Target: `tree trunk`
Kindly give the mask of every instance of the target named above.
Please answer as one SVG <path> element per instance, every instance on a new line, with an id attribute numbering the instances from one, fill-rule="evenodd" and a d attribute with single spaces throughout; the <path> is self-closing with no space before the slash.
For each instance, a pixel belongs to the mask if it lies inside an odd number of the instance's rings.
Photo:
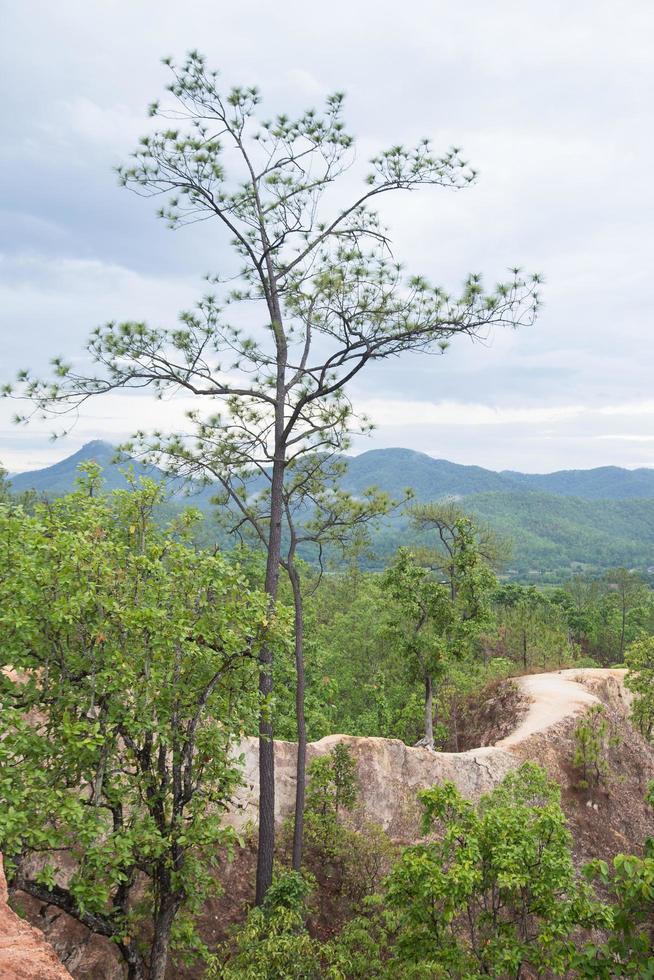
<path id="1" fill-rule="evenodd" d="M 179 907 L 179 900 L 171 898 L 163 900 L 162 906 L 155 917 L 154 930 L 154 937 L 151 951 L 149 980 L 164 980 L 168 958 L 171 931 L 174 919 Z"/>
<path id="2" fill-rule="evenodd" d="M 272 881 L 275 839 L 275 802 L 273 726 L 269 715 L 270 699 L 273 689 L 272 662 L 272 652 L 266 645 L 260 653 L 259 694 L 264 702 L 259 719 L 259 825 L 256 882 L 256 904 L 261 904 Z M 265 589 L 272 605 L 277 597 L 281 551 L 281 536 L 285 461 L 283 452 L 275 452 L 271 484 L 270 513 L 270 526 L 266 566 Z"/>
<path id="3" fill-rule="evenodd" d="M 426 673 L 425 678 L 425 739 L 429 746 L 433 748 L 434 741 L 433 730 L 433 690 L 432 679 L 430 675 Z"/>
<path id="4" fill-rule="evenodd" d="M 526 671 L 528 662 L 527 649 L 527 633 L 524 627 L 522 632 L 523 658 L 523 665 Z"/>
<path id="5" fill-rule="evenodd" d="M 300 871 L 302 863 L 305 795 L 306 785 L 306 754 L 307 740 L 305 714 L 305 670 L 303 648 L 303 602 L 300 579 L 296 567 L 291 559 L 288 570 L 293 592 L 295 621 L 296 705 L 297 741 L 296 786 L 292 863 L 293 870 Z"/>
<path id="6" fill-rule="evenodd" d="M 127 980 L 145 980 L 145 974 L 143 964 L 140 955 L 135 948 L 131 939 L 128 945 L 121 944 L 119 948 L 127 964 L 128 973 L 127 974 Z"/>
<path id="7" fill-rule="evenodd" d="M 456 700 L 456 695 L 452 698 L 451 705 L 451 714 L 453 729 L 453 742 L 454 740 L 453 748 L 455 752 L 459 752 L 458 722 L 458 710 Z"/>

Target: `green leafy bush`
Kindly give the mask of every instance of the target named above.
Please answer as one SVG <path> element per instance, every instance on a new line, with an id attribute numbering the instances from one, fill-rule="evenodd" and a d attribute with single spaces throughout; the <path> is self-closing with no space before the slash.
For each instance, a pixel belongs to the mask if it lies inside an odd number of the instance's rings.
<path id="1" fill-rule="evenodd" d="M 277 877 L 269 889 L 263 905 L 251 909 L 244 924 L 234 929 L 232 941 L 224 944 L 217 952 L 207 972 L 207 980 L 279 980 L 284 977 L 290 980 L 317 980 L 321 975 L 322 948 L 319 942 L 311 938 L 306 928 L 307 900 L 312 890 L 311 882 L 296 872 L 287 871 Z"/>
<path id="2" fill-rule="evenodd" d="M 256 722 L 257 653 L 263 642 L 284 643 L 283 621 L 271 616 L 267 596 L 252 590 L 235 562 L 188 547 L 185 538 L 195 519 L 190 513 L 165 530 L 157 529 L 152 518 L 162 490 L 150 481 L 109 496 L 100 495 L 98 467 L 88 466 L 78 492 L 51 504 L 37 504 L 33 514 L 0 504 L 0 703 L 2 707 L 2 737 L 0 741 L 0 848 L 8 857 L 8 874 L 21 889 L 76 916 L 85 926 L 113 940 L 131 969 L 163 972 L 169 943 L 193 952 L 203 949 L 193 927 L 206 895 L 220 887 L 216 868 L 221 854 L 238 844 L 238 836 L 221 817 L 242 777 L 233 743 Z M 151 933 L 152 944 L 138 939 Z"/>
<path id="3" fill-rule="evenodd" d="M 599 881 L 612 899 L 606 922 L 605 940 L 586 944 L 581 950 L 576 964 L 578 975 L 589 978 L 635 977 L 646 978 L 654 976 L 654 940 L 652 929 L 654 918 L 654 839 L 647 838 L 642 855 L 619 853 L 610 864 L 602 860 L 591 861 L 584 870 L 590 880 Z M 647 796 L 648 803 L 654 804 L 654 783 L 650 783 Z"/>
<path id="4" fill-rule="evenodd" d="M 633 720 L 641 732 L 646 738 L 651 739 L 654 728 L 654 636 L 645 636 L 630 645 L 626 651 L 625 660 L 628 671 L 626 679 L 626 685 L 634 694 L 632 713 Z"/>
<path id="5" fill-rule="evenodd" d="M 602 784 L 606 784 L 610 773 L 609 748 L 618 743 L 616 737 L 611 735 L 609 722 L 603 705 L 597 703 L 588 709 L 577 724 L 574 731 L 574 744 L 573 763 L 579 774 L 579 789 L 596 789 Z"/>
<path id="6" fill-rule="evenodd" d="M 330 892 L 343 896 L 356 905 L 378 888 L 389 868 L 395 852 L 387 834 L 376 824 L 364 819 L 357 810 L 358 798 L 358 782 L 355 763 L 346 745 L 338 742 L 330 753 L 313 759 L 308 768 L 308 784 L 305 812 L 305 857 L 308 868 L 324 886 L 328 884 Z"/>
<path id="7" fill-rule="evenodd" d="M 394 955 L 396 976 L 445 977 L 517 977 L 528 968 L 539 975 L 548 970 L 561 977 L 571 965 L 575 952 L 573 933 L 578 926 L 605 922 L 605 911 L 593 901 L 589 888 L 576 880 L 571 853 L 571 839 L 560 804 L 560 791 L 539 766 L 527 762 L 475 805 L 465 800 L 451 782 L 419 794 L 424 808 L 424 831 L 431 839 L 406 849 L 389 878 L 386 904 L 395 915 L 397 938 Z"/>

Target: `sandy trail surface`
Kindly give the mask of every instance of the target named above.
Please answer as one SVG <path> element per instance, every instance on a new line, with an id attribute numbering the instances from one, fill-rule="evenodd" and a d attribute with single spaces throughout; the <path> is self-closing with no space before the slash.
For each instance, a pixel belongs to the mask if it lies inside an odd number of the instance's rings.
<path id="1" fill-rule="evenodd" d="M 567 718 L 578 714 L 600 701 L 585 684 L 590 681 L 600 681 L 613 676 L 619 683 L 623 681 L 626 671 L 621 669 L 585 668 L 572 668 L 555 672 L 527 675 L 515 679 L 522 692 L 530 698 L 531 703 L 523 720 L 511 734 L 495 744 L 497 748 L 510 749 L 535 734 L 541 733 Z"/>

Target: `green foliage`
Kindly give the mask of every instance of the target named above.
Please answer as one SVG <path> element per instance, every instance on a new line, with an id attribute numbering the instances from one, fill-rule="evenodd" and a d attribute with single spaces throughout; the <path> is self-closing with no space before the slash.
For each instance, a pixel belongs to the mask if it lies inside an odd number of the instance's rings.
<path id="1" fill-rule="evenodd" d="M 364 915 L 356 916 L 348 921 L 337 935 L 323 947 L 323 976 L 337 980 L 391 980 L 398 975 L 393 964 L 389 962 L 389 945 L 390 939 L 380 897 L 374 897 L 370 901 Z"/>
<path id="2" fill-rule="evenodd" d="M 422 792 L 425 842 L 406 848 L 388 878 L 383 893 L 367 900 L 362 915 L 355 916 L 328 942 L 320 942 L 309 933 L 311 883 L 293 873 L 279 876 L 264 907 L 251 910 L 244 926 L 235 931 L 235 942 L 222 948 L 208 975 L 226 980 L 277 980 L 280 976 L 308 980 L 375 980 L 453 978 L 510 980 L 525 975 L 598 978 L 651 976 L 654 966 L 651 924 L 654 913 L 654 841 L 647 840 L 643 856 L 618 854 L 611 864 L 594 860 L 584 870 L 586 879 L 600 883 L 611 904 L 598 902 L 591 885 L 576 876 L 572 862 L 571 839 L 561 807 L 559 789 L 536 764 L 526 763 L 475 805 L 465 801 L 451 783 Z M 582 940 L 580 929 L 594 938 Z M 649 791 L 650 802 L 654 800 L 654 784 Z"/>
<path id="3" fill-rule="evenodd" d="M 445 563 L 446 582 L 439 581 L 408 549 L 401 548 L 394 563 L 382 577 L 387 594 L 395 604 L 401 618 L 393 621 L 394 639 L 399 640 L 403 637 L 407 652 L 417 658 L 423 672 L 437 670 L 445 656 L 463 657 L 482 632 L 493 624 L 490 597 L 497 582 L 481 550 L 478 529 L 469 517 L 457 517 Z"/>
<path id="4" fill-rule="evenodd" d="M 316 757 L 308 766 L 309 784 L 306 799 L 307 808 L 323 818 L 337 818 L 342 811 L 351 811 L 356 803 L 358 788 L 356 773 L 356 765 L 347 747 L 341 743 L 337 743 L 328 755 Z"/>
<path id="5" fill-rule="evenodd" d="M 409 674 L 421 679 L 427 674 L 432 676 L 443 670 L 449 649 L 449 640 L 456 628 L 455 613 L 449 589 L 445 584 L 435 580 L 429 569 L 423 567 L 409 550 L 401 548 L 393 564 L 383 575 L 383 584 L 387 597 L 393 604 L 389 626 L 392 644 L 402 656 Z"/>
<path id="6" fill-rule="evenodd" d="M 342 573 L 324 576 L 317 590 L 306 597 L 305 642 L 307 673 L 307 724 L 310 739 L 315 740 L 334 732 L 362 736 L 377 735 L 415 741 L 419 734 L 421 712 L 420 701 L 412 694 L 403 665 L 399 663 L 386 628 L 386 602 L 382 594 L 380 576 L 361 573 L 355 566 Z M 294 704 L 292 694 L 293 663 L 282 656 L 277 659 L 276 701 L 279 737 L 294 738 Z"/>
<path id="7" fill-rule="evenodd" d="M 387 904 L 396 916 L 397 942 L 395 952 L 397 976 L 515 977 L 528 967 L 539 975 L 548 970 L 562 977 L 574 958 L 573 932 L 577 926 L 604 922 L 605 910 L 593 902 L 589 889 L 576 880 L 571 855 L 571 839 L 559 801 L 559 790 L 539 767 L 527 762 L 475 805 L 465 801 L 451 782 L 419 794 L 424 807 L 424 832 L 433 835 L 426 842 L 407 848 L 388 879 Z"/>
<path id="8" fill-rule="evenodd" d="M 576 577 L 567 584 L 565 592 L 568 619 L 571 631 L 589 655 L 605 664 L 622 661 L 626 647 L 645 632 L 652 632 L 654 628 L 654 597 L 639 575 L 622 568 L 608 570 L 601 578 Z"/>
<path id="9" fill-rule="evenodd" d="M 622 564 L 628 567 L 638 567 L 644 571 L 651 562 L 649 557 L 654 536 L 654 522 L 650 500 L 589 500 L 529 490 L 478 494 L 466 499 L 466 507 L 493 528 L 496 533 L 515 542 L 514 555 L 508 567 L 512 577 L 537 581 L 560 582 L 579 572 L 597 573 Z"/>
<path id="10" fill-rule="evenodd" d="M 391 643 L 399 653 L 409 680 L 422 680 L 425 686 L 424 731 L 427 744 L 434 745 L 433 716 L 434 681 L 440 682 L 451 664 L 472 656 L 481 633 L 492 624 L 490 596 L 496 580 L 481 551 L 481 534 L 469 517 L 461 516 L 458 510 L 451 513 L 451 522 L 445 526 L 442 509 L 432 507 L 418 512 L 420 519 L 438 526 L 443 552 L 436 556 L 436 566 L 448 579 L 441 581 L 408 549 L 400 548 L 393 564 L 382 576 L 382 588 L 390 603 L 386 615 Z"/>
<path id="11" fill-rule="evenodd" d="M 345 746 L 338 743 L 328 755 L 317 757 L 310 762 L 307 768 L 308 783 L 305 804 L 305 847 L 309 866 L 337 878 L 340 887 L 344 876 L 344 864 L 348 856 L 349 831 L 340 818 L 346 812 L 353 810 L 356 803 L 358 789 L 355 764 Z"/>
<path id="12" fill-rule="evenodd" d="M 263 904 L 250 910 L 244 924 L 235 929 L 232 941 L 223 945 L 217 952 L 207 972 L 207 980 L 262 980 L 317 980 L 321 975 L 321 944 L 310 937 L 306 929 L 307 899 L 311 892 L 311 884 L 297 872 L 287 871 L 277 877 L 268 890 Z"/>
<path id="13" fill-rule="evenodd" d="M 584 868 L 587 878 L 600 882 L 612 900 L 607 922 L 606 938 L 603 942 L 589 943 L 582 949 L 576 966 L 580 976 L 591 978 L 631 977 L 646 978 L 654 976 L 654 944 L 651 924 L 654 919 L 654 839 L 650 838 L 645 842 L 644 855 L 617 854 L 611 864 L 601 860 L 592 861 Z M 647 796 L 648 802 L 654 805 L 654 783 L 650 783 Z"/>
<path id="14" fill-rule="evenodd" d="M 654 532 L 651 501 L 654 490 L 652 479 L 645 471 L 616 471 L 602 488 L 601 474 L 594 471 L 577 471 L 578 484 L 569 483 L 570 471 L 552 475 L 545 494 L 538 489 L 538 478 L 532 474 L 499 474 L 476 467 L 465 467 L 406 450 L 389 449 L 368 451 L 350 459 L 339 486 L 358 499 L 373 484 L 397 500 L 409 486 L 420 505 L 452 495 L 464 498 L 464 508 L 490 529 L 495 536 L 512 542 L 514 552 L 503 568 L 512 580 L 558 584 L 581 572 L 597 577 L 605 570 L 620 566 L 639 569 L 644 576 L 650 564 Z M 433 533 L 413 528 L 409 516 L 393 513 L 372 533 L 372 551 L 363 558 L 364 568 L 381 569 L 391 559 L 401 541 L 415 551 L 433 545 Z M 11 478 L 14 492 L 32 488 L 52 496 L 72 490 L 79 453 L 71 457 L 45 469 Z M 118 467 L 111 462 L 115 450 L 106 444 L 95 442 L 79 452 L 91 453 L 102 463 L 109 488 L 125 485 Z M 219 488 L 215 485 L 207 487 L 195 482 L 193 503 L 208 514 L 212 511 L 211 499 Z M 133 460 L 135 471 L 159 480 L 164 475 Z M 176 508 L 183 506 L 178 485 L 173 481 L 167 485 Z M 209 527 L 199 527 L 196 533 L 209 541 Z M 312 548 L 300 548 L 303 557 L 313 561 Z M 248 483 L 253 491 L 261 487 L 255 477 Z M 516 489 L 515 483 L 525 484 L 525 489 Z"/>
<path id="15" fill-rule="evenodd" d="M 358 905 L 378 888 L 390 865 L 394 850 L 386 833 L 377 825 L 366 820 L 357 812 L 358 796 L 358 782 L 355 763 L 346 745 L 338 742 L 328 754 L 314 758 L 308 766 L 308 782 L 305 810 L 305 859 L 307 866 L 323 887 L 328 886 L 330 894 L 346 897 L 350 905 Z"/>
<path id="16" fill-rule="evenodd" d="M 5 503 L 9 500 L 10 487 L 7 470 L 0 463 L 0 503 Z"/>
<path id="17" fill-rule="evenodd" d="M 484 628 L 458 646 L 459 655 L 437 656 L 446 646 L 428 625 L 413 639 L 399 603 L 389 602 L 385 576 L 363 572 L 355 566 L 325 575 L 306 601 L 307 719 L 310 740 L 333 733 L 398 738 L 413 745 L 424 732 L 424 702 L 419 661 L 409 656 L 411 646 L 421 642 L 439 669 L 433 691 L 435 745 L 456 747 L 457 714 L 465 702 L 496 678 L 509 677 L 526 669 L 557 669 L 563 666 L 594 667 L 614 662 L 610 650 L 619 649 L 618 612 L 619 593 L 607 586 L 619 578 L 616 570 L 599 579 L 577 577 L 560 589 L 540 589 L 511 582 L 494 587 L 484 614 Z M 295 738 L 292 659 L 283 654 L 277 660 L 276 707 L 280 737 Z M 636 576 L 635 605 L 627 607 L 625 640 L 654 631 L 654 596 Z M 415 560 L 415 577 L 429 588 L 446 586 Z M 406 589 L 408 611 L 415 613 L 420 590 L 412 579 Z"/>
<path id="18" fill-rule="evenodd" d="M 412 639 L 399 603 L 389 602 L 385 577 L 351 567 L 344 572 L 326 575 L 306 601 L 307 719 L 310 740 L 333 733 L 398 738 L 412 745 L 424 731 L 424 709 L 419 660 L 408 657 L 410 646 L 424 641 L 425 649 L 440 668 L 433 694 L 435 745 L 455 745 L 458 711 L 464 701 L 482 690 L 489 681 L 519 673 L 524 667 L 524 637 L 525 633 L 527 669 L 556 669 L 562 666 L 598 666 L 599 662 L 584 652 L 590 644 L 584 629 L 590 628 L 597 649 L 605 642 L 600 628 L 591 626 L 603 606 L 615 600 L 602 581 L 575 580 L 565 589 L 543 591 L 509 582 L 494 589 L 488 600 L 482 623 L 472 622 L 473 630 L 456 647 L 458 655 L 437 656 L 446 646 L 442 637 L 430 634 L 430 625 Z M 276 705 L 279 737 L 294 738 L 293 660 L 282 654 L 277 661 Z M 429 571 L 415 561 L 417 579 L 442 595 L 445 608 L 444 583 L 430 577 Z M 407 609 L 416 613 L 419 593 L 413 580 L 407 583 Z M 452 630 L 453 641 L 460 637 Z"/>
<path id="19" fill-rule="evenodd" d="M 628 669 L 626 680 L 626 685 L 635 695 L 632 709 L 632 716 L 636 725 L 646 738 L 651 739 L 654 731 L 654 636 L 644 636 L 629 646 L 626 651 L 625 658 L 625 663 Z"/>
<path id="20" fill-rule="evenodd" d="M 370 898 L 379 887 L 391 864 L 394 850 L 386 834 L 376 825 L 364 822 L 354 826 L 350 821 L 357 804 L 358 788 L 355 763 L 345 745 L 337 743 L 329 754 L 314 758 L 308 768 L 309 781 L 306 799 L 304 854 L 309 873 L 284 872 L 275 879 L 262 905 L 251 909 L 244 924 L 233 929 L 231 941 L 218 949 L 208 972 L 209 977 L 225 980 L 277 980 L 282 977 L 310 980 L 327 977 L 337 980 L 351 980 L 386 976 L 382 961 L 386 953 L 387 939 L 377 900 Z M 350 912 L 359 907 L 365 914 L 350 919 L 331 941 L 322 943 L 310 936 L 306 923 L 314 907 L 312 896 L 317 898 L 319 908 L 326 888 L 330 894 L 330 915 L 336 915 L 335 897 L 345 898 Z"/>
<path id="21" fill-rule="evenodd" d="M 457 572 L 455 560 L 459 540 L 467 525 L 471 530 L 469 511 L 456 501 L 451 499 L 445 499 L 416 504 L 409 508 L 409 513 L 413 527 L 426 536 L 428 545 L 425 555 L 425 563 L 441 570 L 451 584 Z M 476 549 L 485 566 L 497 570 L 506 564 L 510 557 L 512 549 L 511 542 L 500 537 L 480 519 L 474 518 L 474 541 Z"/>
<path id="22" fill-rule="evenodd" d="M 389 980 L 395 975 L 386 971 L 387 934 L 380 911 L 373 907 L 367 915 L 354 917 L 330 941 L 322 942 L 310 936 L 307 926 L 313 883 L 295 872 L 284 872 L 275 879 L 262 906 L 251 908 L 244 924 L 233 929 L 233 939 L 218 949 L 207 971 L 207 980 L 319 980 Z"/>
<path id="23" fill-rule="evenodd" d="M 495 652 L 508 657 L 515 663 L 526 669 L 537 667 L 544 669 L 551 666 L 561 666 L 562 662 L 577 662 L 579 655 L 579 647 L 571 641 L 570 632 L 566 610 L 559 598 L 536 590 L 533 586 L 527 587 L 511 583 L 496 590 L 494 601 L 497 618 L 497 636 Z"/>
<path id="24" fill-rule="evenodd" d="M 197 517 L 190 513 L 165 530 L 157 530 L 151 517 L 162 491 L 150 481 L 110 496 L 99 495 L 99 468 L 88 464 L 75 494 L 26 514 L 24 510 L 0 505 L 0 630 L 3 737 L 0 743 L 0 847 L 8 858 L 8 870 L 21 887 L 74 913 L 89 927 L 115 939 L 129 963 L 141 954 L 135 937 L 143 918 L 152 922 L 155 933 L 171 931 L 174 943 L 196 945 L 192 921 L 215 882 L 220 851 L 238 843 L 234 831 L 223 824 L 221 813 L 242 778 L 233 740 L 253 725 L 257 710 L 256 659 L 262 642 L 285 643 L 284 618 L 270 617 L 268 597 L 251 590 L 239 567 L 222 556 L 195 551 L 185 541 Z M 75 869 L 64 885 L 57 871 L 61 860 L 73 860 Z M 145 875 L 146 889 L 138 904 L 132 901 L 138 878 Z M 32 879 L 29 858 L 36 857 L 39 874 Z"/>
<path id="25" fill-rule="evenodd" d="M 610 746 L 616 744 L 615 739 L 610 733 L 610 727 L 603 705 L 599 704 L 590 707 L 577 724 L 574 731 L 574 744 L 573 763 L 579 774 L 579 789 L 595 789 L 606 782 L 610 772 L 610 764 L 608 752 Z"/>

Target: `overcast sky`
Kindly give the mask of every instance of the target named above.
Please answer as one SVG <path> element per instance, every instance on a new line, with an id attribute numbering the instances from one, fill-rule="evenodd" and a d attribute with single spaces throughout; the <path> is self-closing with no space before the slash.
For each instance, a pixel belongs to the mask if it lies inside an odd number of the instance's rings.
<path id="1" fill-rule="evenodd" d="M 431 135 L 438 150 L 457 143 L 480 174 L 479 183 L 460 194 L 430 188 L 384 206 L 383 215 L 392 228 L 395 253 L 410 269 L 452 289 L 471 271 L 482 271 L 490 285 L 515 264 L 545 274 L 544 307 L 535 327 L 497 334 L 487 346 L 460 340 L 444 358 L 409 358 L 375 367 L 353 390 L 355 403 L 378 423 L 373 437 L 356 448 L 404 446 L 458 462 L 534 471 L 603 465 L 654 466 L 654 180 L 653 176 L 654 4 L 649 0 L 555 2 L 494 0 L 331 0 L 328 4 L 280 1 L 158 0 L 0 0 L 0 55 L 4 85 L 0 111 L 0 381 L 8 380 L 23 365 L 43 370 L 51 354 L 75 355 L 93 326 L 120 317 L 172 324 L 178 312 L 202 295 L 204 274 L 214 268 L 225 242 L 212 222 L 171 233 L 154 216 L 155 205 L 118 188 L 113 172 L 148 126 L 144 110 L 168 81 L 160 57 L 198 47 L 228 83 L 259 84 L 268 113 L 317 104 L 335 88 L 347 92 L 346 122 L 359 139 L 361 159 L 388 145 Z M 16 429 L 10 421 L 15 405 L 0 401 L 0 459 L 13 472 L 49 464 L 95 437 L 116 442 L 144 423 L 176 425 L 182 406 L 131 397 L 95 403 L 65 442 L 50 444 L 47 425 Z"/>

